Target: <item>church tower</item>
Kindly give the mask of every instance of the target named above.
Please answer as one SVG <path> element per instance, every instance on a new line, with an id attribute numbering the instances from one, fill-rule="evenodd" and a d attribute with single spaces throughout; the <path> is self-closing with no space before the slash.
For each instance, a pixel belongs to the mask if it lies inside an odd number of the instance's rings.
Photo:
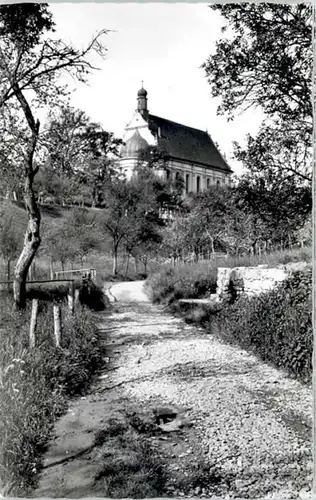
<path id="1" fill-rule="evenodd" d="M 147 99 L 147 91 L 143 88 L 143 84 L 142 87 L 138 92 L 137 97 L 137 110 L 146 121 L 148 118 Z"/>

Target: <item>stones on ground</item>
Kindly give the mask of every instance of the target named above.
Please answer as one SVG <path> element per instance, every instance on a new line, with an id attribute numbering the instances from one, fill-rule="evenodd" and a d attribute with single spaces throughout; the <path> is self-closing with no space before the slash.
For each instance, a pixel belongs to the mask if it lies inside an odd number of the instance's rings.
<path id="1" fill-rule="evenodd" d="M 173 407 L 157 407 L 153 409 L 155 421 L 158 426 L 162 431 L 167 433 L 171 432 L 175 432 L 179 431 L 185 427 L 190 427 L 193 425 L 188 418 L 184 416 L 186 409 L 177 408 Z"/>
<path id="2" fill-rule="evenodd" d="M 172 421 L 173 420 L 177 417 L 178 413 L 177 409 L 169 407 L 157 407 L 153 409 L 153 412 L 156 422 L 158 425 L 165 424 Z"/>

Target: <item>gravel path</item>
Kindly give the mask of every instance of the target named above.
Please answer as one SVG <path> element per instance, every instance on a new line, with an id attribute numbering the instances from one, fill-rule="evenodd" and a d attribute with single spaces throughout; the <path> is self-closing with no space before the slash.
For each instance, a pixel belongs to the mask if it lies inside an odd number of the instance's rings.
<path id="1" fill-rule="evenodd" d="M 46 462 L 52 464 L 58 458 L 80 451 L 79 443 L 89 446 L 91 437 L 100 428 L 105 406 L 121 399 L 131 401 L 141 409 L 152 408 L 158 404 L 173 405 L 186 409 L 186 417 L 193 425 L 184 435 L 181 455 L 169 455 L 168 467 L 171 474 L 184 473 L 198 463 L 207 464 L 216 479 L 212 488 L 191 492 L 195 495 L 252 498 L 283 498 L 308 497 L 312 469 L 311 446 L 311 413 L 312 395 L 311 388 L 289 378 L 284 373 L 269 366 L 241 349 L 227 345 L 207 334 L 201 328 L 186 325 L 182 319 L 173 317 L 162 308 L 151 304 L 144 291 L 143 282 L 115 284 L 107 293 L 114 309 L 110 316 L 98 315 L 99 325 L 111 347 L 111 370 L 103 373 L 86 399 L 75 401 L 70 411 L 76 417 L 63 416 L 56 428 L 56 436 L 47 453 Z M 72 474 L 76 467 L 73 462 L 70 466 L 51 466 L 43 475 L 38 489 L 34 496 L 56 496 L 56 477 L 65 486 L 57 491 L 59 496 L 73 496 L 66 474 Z M 84 482 L 78 496 L 91 496 L 96 493 L 88 477 L 93 476 L 93 461 L 90 455 L 88 471 L 85 476 L 77 461 L 77 480 L 84 476 Z M 75 431 L 66 432 L 75 418 Z M 170 488 L 170 495 L 181 495 L 180 491 Z"/>

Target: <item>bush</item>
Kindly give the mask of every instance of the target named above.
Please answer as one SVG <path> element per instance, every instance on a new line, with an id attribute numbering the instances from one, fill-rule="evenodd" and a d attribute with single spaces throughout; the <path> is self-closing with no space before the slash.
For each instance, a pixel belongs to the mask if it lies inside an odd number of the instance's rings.
<path id="1" fill-rule="evenodd" d="M 108 304 L 108 301 L 102 290 L 101 286 L 96 284 L 91 280 L 86 279 L 82 282 L 79 289 L 79 300 L 82 305 L 86 306 L 95 311 L 101 311 L 105 310 Z"/>
<path id="2" fill-rule="evenodd" d="M 54 422 L 66 409 L 68 396 L 82 393 L 89 383 L 94 370 L 101 366 L 103 354 L 91 312 L 83 308 L 78 308 L 73 318 L 68 316 L 66 307 L 62 308 L 63 328 L 61 349 L 54 346 L 52 308 L 48 303 L 41 304 L 36 334 L 37 344 L 33 350 L 28 348 L 29 335 L 30 304 L 24 312 L 13 313 L 11 301 L 3 299 L 1 314 L 0 335 L 1 339 L 0 352 L 0 440 L 2 444 L 0 451 L 0 491 L 2 495 L 26 495 L 28 491 L 36 485 L 37 474 L 41 467 L 41 457 L 51 433 Z"/>
<path id="3" fill-rule="evenodd" d="M 202 298 L 216 292 L 217 269 L 212 263 L 208 262 L 189 265 L 185 264 L 175 268 L 168 267 L 164 268 L 158 273 L 151 275 L 147 281 L 147 285 L 151 290 L 152 298 L 154 302 L 170 304 L 180 299 L 189 298 Z"/>
<path id="4" fill-rule="evenodd" d="M 217 333 L 226 341 L 238 344 L 244 348 L 255 352 L 264 360 L 271 362 L 277 367 L 285 369 L 288 373 L 305 382 L 310 382 L 312 371 L 312 351 L 313 345 L 312 322 L 312 278 L 311 269 L 294 273 L 292 277 L 281 283 L 273 290 L 253 298 L 241 297 L 232 305 L 226 307 L 215 317 L 210 320 L 207 327 L 212 332 Z"/>

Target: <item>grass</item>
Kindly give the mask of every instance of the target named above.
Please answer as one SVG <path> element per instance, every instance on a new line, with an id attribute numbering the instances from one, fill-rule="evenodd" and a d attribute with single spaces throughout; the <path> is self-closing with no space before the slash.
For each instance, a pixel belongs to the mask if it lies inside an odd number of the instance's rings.
<path id="1" fill-rule="evenodd" d="M 166 266 L 159 272 L 150 276 L 146 283 L 147 288 L 151 291 L 151 295 L 154 302 L 171 304 L 182 298 L 201 298 L 207 296 L 216 291 L 217 270 L 209 260 L 205 262 L 191 265 L 185 264 L 174 268 Z"/>
<path id="2" fill-rule="evenodd" d="M 96 457 L 100 464 L 99 469 L 94 479 L 96 490 L 102 492 L 102 496 L 112 498 L 144 498 L 182 496 L 187 495 L 196 497 L 202 494 L 211 496 L 213 491 L 222 491 L 224 483 L 227 479 L 216 465 L 208 463 L 206 458 L 195 454 L 184 459 L 185 451 L 188 445 L 183 434 L 173 434 L 166 439 L 150 411 L 143 411 L 129 406 L 112 413 L 105 426 L 95 437 Z"/>
<path id="3" fill-rule="evenodd" d="M 291 375 L 303 382 L 310 383 L 312 375 L 313 332 L 312 325 L 312 273 L 310 268 L 303 271 L 297 272 L 274 289 L 259 296 L 250 298 L 242 297 L 233 304 L 225 307 L 217 316 L 210 315 L 205 327 L 210 333 L 217 334 L 227 342 L 240 345 L 244 349 L 253 352 L 265 361 L 271 362 L 274 366 L 285 370 Z"/>
<path id="4" fill-rule="evenodd" d="M 167 304 L 172 312 L 182 315 L 187 322 L 202 325 L 209 333 L 217 335 L 229 343 L 236 344 L 249 351 L 253 352 L 265 361 L 272 363 L 275 367 L 284 369 L 292 376 L 304 382 L 310 383 L 312 372 L 312 286 L 311 269 L 308 265 L 305 271 L 294 272 L 289 278 L 270 291 L 252 298 L 242 296 L 234 303 L 216 304 L 188 304 L 178 303 L 181 298 L 205 298 L 216 291 L 217 263 L 201 262 L 194 265 L 182 265 L 175 268 L 165 267 L 158 273 L 148 278 L 146 285 L 150 291 L 154 302 Z M 309 248 L 305 251 L 284 252 L 266 256 L 266 263 L 276 265 L 299 261 L 311 262 Z M 253 259 L 243 260 L 228 260 L 224 263 L 225 267 L 235 267 L 247 264 L 254 264 Z"/>
<path id="5" fill-rule="evenodd" d="M 162 432 L 150 412 L 135 411 L 132 407 L 124 411 L 116 412 L 115 417 L 110 418 L 104 428 L 95 436 L 95 445 L 98 449 L 97 456 L 100 466 L 95 478 L 96 489 L 100 491 L 104 497 L 117 498 L 137 498 L 168 497 L 176 492 L 180 495 L 193 495 L 195 489 L 200 493 L 219 483 L 221 479 L 216 470 L 206 463 L 205 459 L 201 457 L 182 465 L 181 460 L 176 454 L 172 453 L 175 449 L 183 451 L 183 435 L 178 435 L 164 441 L 159 439 Z"/>
<path id="6" fill-rule="evenodd" d="M 36 336 L 36 348 L 30 349 L 28 345 L 28 336 L 30 313 L 30 304 L 24 312 L 13 313 L 10 298 L 2 298 L 0 333 L 1 340 L 0 349 L 0 440 L 2 444 L 0 451 L 0 491 L 2 495 L 25 496 L 36 485 L 38 473 L 41 469 L 43 452 L 51 433 L 54 422 L 67 409 L 67 401 L 70 396 L 81 394 L 87 389 L 93 374 L 103 362 L 104 355 L 91 312 L 85 308 L 79 306 L 74 317 L 69 316 L 64 305 L 62 311 L 63 325 L 62 344 L 60 349 L 54 346 L 52 326 L 52 308 L 45 303 L 41 303 Z"/>
<path id="7" fill-rule="evenodd" d="M 135 414 L 127 414 L 119 418 L 110 419 L 106 428 L 99 432 L 95 439 L 95 443 L 99 448 L 98 454 L 100 467 L 95 480 L 103 496 L 114 498 L 147 498 L 159 496 L 166 492 L 165 488 L 167 479 L 161 459 L 154 450 L 147 438 L 151 435 L 152 427 L 148 427 L 147 431 L 140 431 L 139 427 L 135 426 Z"/>
<path id="8" fill-rule="evenodd" d="M 238 267 L 247 267 L 261 265 L 266 265 L 269 267 L 274 267 L 294 262 L 311 262 L 311 248 L 293 249 L 290 251 L 280 251 L 259 256 L 245 256 L 237 258 L 225 258 L 217 259 L 190 264 L 180 264 L 175 267 L 168 265 L 163 265 L 158 272 L 151 273 L 146 283 L 146 287 L 150 291 L 153 301 L 157 303 L 162 303 L 174 306 L 179 299 L 188 299 L 207 298 L 211 294 L 216 292 L 217 271 L 218 267 L 225 267 L 229 268 Z"/>

